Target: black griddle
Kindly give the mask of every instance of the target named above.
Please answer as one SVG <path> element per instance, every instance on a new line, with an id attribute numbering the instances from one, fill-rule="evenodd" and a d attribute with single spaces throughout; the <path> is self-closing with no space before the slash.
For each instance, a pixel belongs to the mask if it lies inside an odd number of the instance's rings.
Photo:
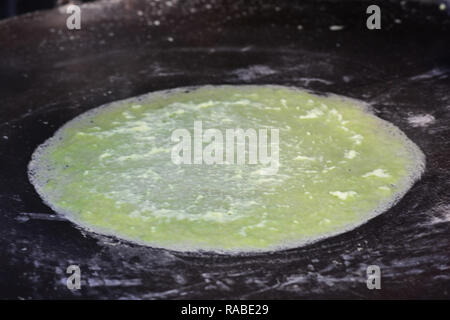
<path id="1" fill-rule="evenodd" d="M 450 298 L 450 19 L 447 10 L 439 10 L 437 3 L 387 1 L 379 2 L 382 12 L 382 30 L 370 31 L 366 28 L 366 8 L 373 1 L 185 1 L 174 3 L 130 0 L 126 1 L 99 1 L 82 5 L 82 30 L 67 31 L 65 7 L 25 15 L 0 22 L 0 298 L 21 299 L 122 298 L 126 299 L 269 298 L 281 299 L 316 298 Z M 393 123 L 406 133 L 426 154 L 427 166 L 424 175 L 396 206 L 357 229 L 302 248 L 262 254 L 231 256 L 208 253 L 182 253 L 141 246 L 83 231 L 45 206 L 27 178 L 27 165 L 35 148 L 52 135 L 64 123 L 83 112 L 105 103 L 163 89 L 204 84 L 276 84 L 302 87 L 321 93 L 330 92 L 360 99 L 372 104 L 377 115 Z M 71 291 L 66 286 L 66 268 L 72 264 L 80 265 L 82 275 L 82 289 Z M 366 268 L 370 265 L 380 265 L 382 290 L 368 290 L 366 286 Z M 411 121 L 422 114 L 430 121 Z M 345 26 L 339 31 L 329 30 L 332 25 Z"/>

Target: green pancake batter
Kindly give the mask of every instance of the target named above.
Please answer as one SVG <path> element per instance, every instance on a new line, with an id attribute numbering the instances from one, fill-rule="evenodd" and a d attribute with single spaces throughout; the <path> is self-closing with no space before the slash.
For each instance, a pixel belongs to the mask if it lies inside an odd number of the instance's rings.
<path id="1" fill-rule="evenodd" d="M 106 105 L 88 112 L 70 121 L 35 151 L 29 166 L 29 176 L 37 191 L 48 205 L 74 222 L 96 233 L 112 235 L 146 245 L 184 251 L 207 250 L 226 252 L 263 251 L 295 247 L 352 229 L 392 206 L 420 176 L 424 167 L 424 155 L 398 128 L 372 115 L 363 103 L 334 95 L 320 96 L 297 89 L 279 86 L 206 86 L 162 91 Z M 187 129 L 195 145 L 194 122 L 202 122 L 203 134 L 208 129 L 217 129 L 225 134 L 226 129 L 268 129 L 269 156 L 271 149 L 271 128 L 279 131 L 279 149 L 275 171 L 267 172 L 269 164 L 260 162 L 239 164 L 227 161 L 223 163 L 173 163 L 174 142 L 172 135 L 175 129 Z M 204 141 L 200 146 L 204 150 L 208 143 Z"/>

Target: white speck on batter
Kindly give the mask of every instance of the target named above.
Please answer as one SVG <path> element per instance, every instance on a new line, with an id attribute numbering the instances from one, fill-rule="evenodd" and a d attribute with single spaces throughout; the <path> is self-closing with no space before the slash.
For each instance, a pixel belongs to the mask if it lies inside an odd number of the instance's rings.
<path id="1" fill-rule="evenodd" d="M 311 157 L 299 155 L 293 159 L 296 160 L 302 160 L 313 161 L 317 159 L 315 157 Z"/>
<path id="2" fill-rule="evenodd" d="M 345 150 L 344 157 L 348 159 L 352 159 L 356 157 L 359 153 L 354 150 L 347 150 L 346 152 Z"/>
<path id="3" fill-rule="evenodd" d="M 342 200 L 346 200 L 349 196 L 352 197 L 358 194 L 354 191 L 347 191 L 343 192 L 339 191 L 334 191 L 332 192 L 328 192 L 332 195 L 336 197 L 337 197 Z"/>
<path id="4" fill-rule="evenodd" d="M 364 178 L 374 176 L 382 178 L 390 177 L 390 176 L 385 170 L 381 169 L 376 169 L 363 175 L 361 176 L 364 177 Z"/>
<path id="5" fill-rule="evenodd" d="M 359 134 L 354 134 L 356 135 L 353 135 L 350 139 L 354 140 L 355 144 L 359 145 L 359 143 L 360 145 L 363 139 L 363 136 Z"/>
<path id="6" fill-rule="evenodd" d="M 323 111 L 317 108 L 314 108 L 314 109 L 307 111 L 307 114 L 302 116 L 299 116 L 300 119 L 309 119 L 318 118 L 318 117 L 323 115 L 324 114 Z"/>

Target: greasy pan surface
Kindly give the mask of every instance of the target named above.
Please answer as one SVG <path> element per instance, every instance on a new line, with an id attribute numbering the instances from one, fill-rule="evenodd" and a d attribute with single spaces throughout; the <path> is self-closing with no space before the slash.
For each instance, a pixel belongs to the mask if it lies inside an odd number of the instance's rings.
<path id="1" fill-rule="evenodd" d="M 450 19 L 446 12 L 437 7 L 414 3 L 401 4 L 385 2 L 382 6 L 382 31 L 370 31 L 365 28 L 367 3 L 345 2 L 270 2 L 187 1 L 171 6 L 165 2 L 135 1 L 109 1 L 82 6 L 82 30 L 69 32 L 65 26 L 65 8 L 0 21 L 0 298 L 359 298 L 449 298 L 450 286 Z M 62 124 L 89 109 L 108 102 L 162 89 L 203 84 L 274 84 L 298 86 L 321 92 L 332 92 L 363 100 L 372 104 L 378 116 L 398 125 L 426 154 L 427 166 L 424 176 L 395 207 L 353 231 L 301 248 L 278 252 L 245 256 L 232 256 L 209 254 L 186 254 L 140 246 L 85 232 L 58 216 L 44 205 L 27 178 L 26 167 L 35 148 L 53 134 Z M 69 291 L 65 284 L 67 265 L 78 264 L 82 272 L 82 290 Z M 366 286 L 366 269 L 369 264 L 381 267 L 382 290 L 368 290 Z M 330 30 L 330 25 L 343 25 L 344 29 L 337 31 Z"/>

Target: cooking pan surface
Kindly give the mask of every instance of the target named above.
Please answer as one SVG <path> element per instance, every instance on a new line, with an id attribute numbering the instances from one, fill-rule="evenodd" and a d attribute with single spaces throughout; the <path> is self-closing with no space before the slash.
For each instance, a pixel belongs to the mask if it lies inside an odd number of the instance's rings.
<path id="1" fill-rule="evenodd" d="M 365 28 L 367 2 L 265 1 L 236 2 L 220 1 L 210 2 L 186 1 L 181 4 L 144 1 L 101 1 L 83 5 L 81 31 L 67 31 L 65 7 L 24 16 L 0 22 L 0 259 L 0 298 L 422 298 L 449 298 L 450 283 L 450 24 L 448 13 L 434 5 L 416 3 L 382 2 L 382 30 L 370 31 Z M 395 124 L 426 153 L 427 167 L 422 178 L 395 207 L 353 231 L 304 247 L 285 251 L 244 256 L 180 253 L 140 246 L 84 232 L 57 215 L 44 205 L 27 178 L 26 167 L 35 148 L 49 137 L 64 123 L 85 111 L 105 103 L 157 90 L 205 84 L 276 84 L 302 87 L 319 92 L 331 92 L 363 100 L 372 104 L 377 115 Z M 82 290 L 72 291 L 66 288 L 66 268 L 73 264 L 81 266 Z M 380 265 L 382 290 L 368 290 L 366 286 L 366 269 L 368 265 Z"/>

